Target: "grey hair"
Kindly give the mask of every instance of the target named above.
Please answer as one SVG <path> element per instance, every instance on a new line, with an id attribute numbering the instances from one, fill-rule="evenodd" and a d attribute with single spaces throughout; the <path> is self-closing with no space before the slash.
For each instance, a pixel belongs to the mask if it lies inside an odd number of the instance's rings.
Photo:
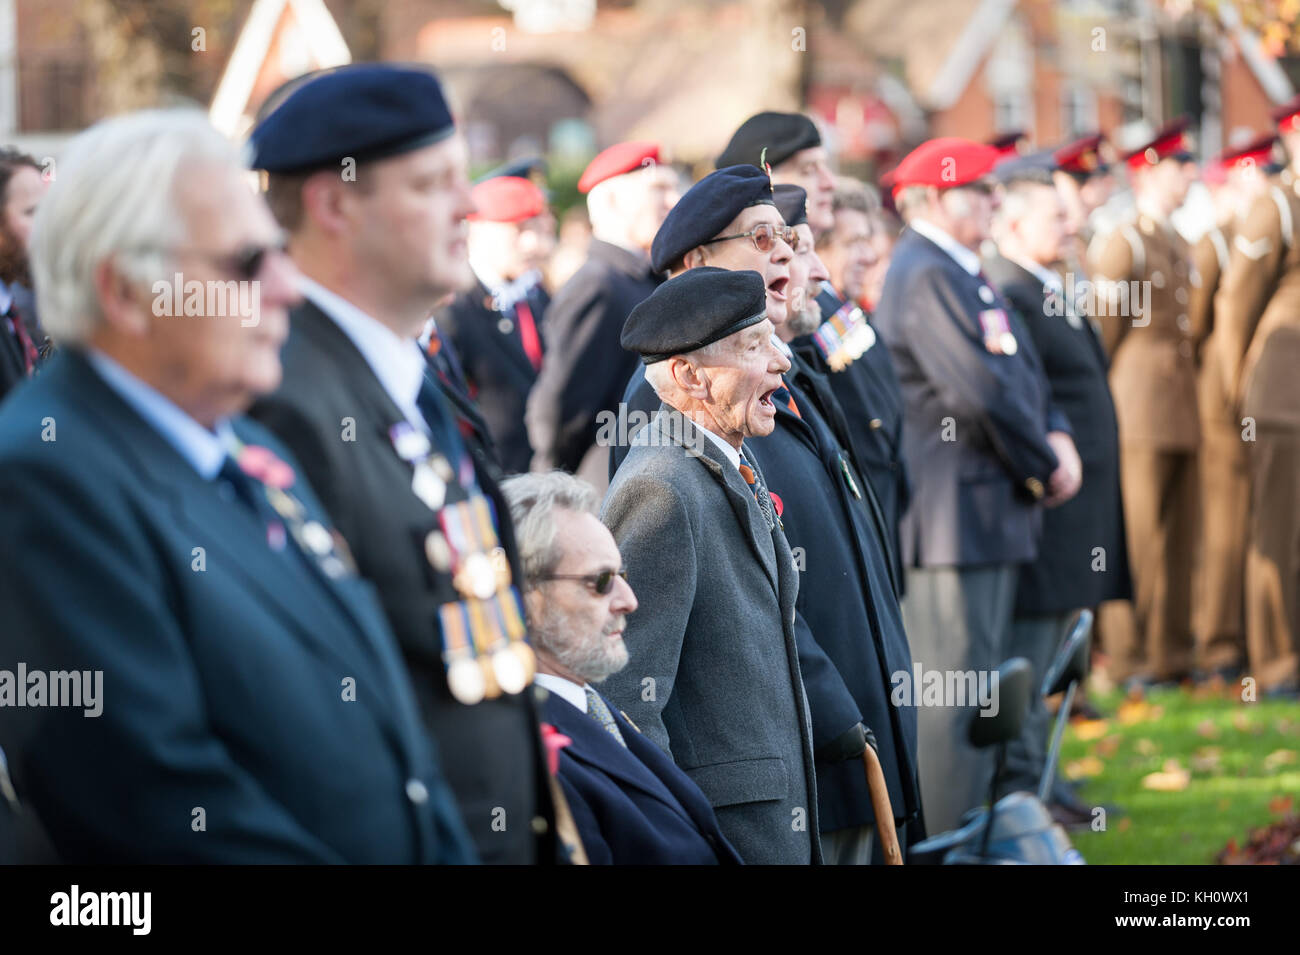
<path id="1" fill-rule="evenodd" d="M 557 509 L 598 516 L 599 498 L 594 488 L 587 482 L 561 471 L 552 471 L 547 473 L 532 473 L 513 476 L 502 482 L 501 489 L 509 506 L 519 549 L 526 584 L 531 585 L 543 576 L 553 571 L 563 555 L 555 543 Z"/>
<path id="2" fill-rule="evenodd" d="M 914 217 L 923 213 L 929 206 L 929 187 L 917 185 L 902 187 L 895 198 L 895 205 L 903 222 L 909 222 Z"/>
<path id="3" fill-rule="evenodd" d="M 836 187 L 832 196 L 832 211 L 837 212 L 843 210 L 852 210 L 867 214 L 880 207 L 880 201 L 878 192 L 873 193 L 872 188 L 858 180 L 847 177 L 839 177 L 836 182 Z"/>
<path id="4" fill-rule="evenodd" d="M 240 168 L 238 149 L 215 130 L 202 112 L 190 108 L 141 111 L 102 121 L 74 138 L 60 159 L 53 184 L 38 206 L 30 244 L 31 265 L 42 323 L 55 340 L 80 343 L 92 335 L 102 319 L 95 282 L 95 269 L 111 258 L 117 271 L 128 280 L 146 285 L 168 273 L 171 256 L 166 250 L 186 240 L 186 228 L 177 210 L 176 189 L 179 177 L 198 161 Z"/>

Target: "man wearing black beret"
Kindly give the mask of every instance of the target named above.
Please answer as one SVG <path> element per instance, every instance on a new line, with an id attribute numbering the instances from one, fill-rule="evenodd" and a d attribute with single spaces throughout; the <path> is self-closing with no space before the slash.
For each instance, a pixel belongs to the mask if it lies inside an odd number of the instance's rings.
<path id="1" fill-rule="evenodd" d="M 801 864 L 821 862 L 811 729 L 794 628 L 798 572 L 761 472 L 748 455 L 748 442 L 773 430 L 782 374 L 790 365 L 773 343 L 764 280 L 757 272 L 699 268 L 668 281 L 631 312 L 621 337 L 623 348 L 639 354 L 663 403 L 613 479 L 601 513 L 619 546 L 641 606 L 627 623 L 628 666 L 605 682 L 603 691 L 700 786 L 714 807 L 723 832 L 746 863 Z"/>
<path id="2" fill-rule="evenodd" d="M 910 486 L 902 452 L 903 400 L 898 378 L 887 349 L 879 343 L 869 316 L 826 279 L 816 294 L 822 320 L 818 327 L 792 340 L 792 348 L 826 377 L 845 411 L 848 434 L 839 436 L 847 449 L 852 451 L 879 500 L 887 525 L 887 539 L 896 581 L 901 591 L 903 580 L 898 527 L 910 499 Z M 801 187 L 807 192 L 807 220 L 815 240 L 820 242 L 835 226 L 834 200 L 835 182 L 818 129 L 811 119 L 799 113 L 761 112 L 739 126 L 717 163 L 769 163 L 773 182 Z"/>
<path id="3" fill-rule="evenodd" d="M 469 285 L 464 219 L 472 211 L 465 150 L 436 77 L 425 69 L 366 63 L 325 73 L 297 86 L 253 129 L 253 167 L 269 171 L 269 204 L 290 236 L 290 252 L 301 271 L 305 302 L 292 313 L 281 388 L 252 411 L 296 453 L 350 547 L 361 572 L 374 583 L 403 650 L 429 730 L 436 740 L 464 820 L 484 863 L 531 863 L 556 859 L 552 797 L 531 688 L 532 654 L 524 638 L 517 591 L 520 574 L 508 512 L 479 445 L 466 441 L 415 340 L 439 299 Z"/>
<path id="4" fill-rule="evenodd" d="M 774 432 L 749 443 L 755 459 L 767 475 L 802 571 L 794 630 L 812 716 L 823 845 L 828 862 L 865 863 L 871 859 L 873 814 L 861 760 L 873 730 L 898 821 L 919 816 L 915 772 L 915 711 L 891 707 L 888 674 L 911 671 L 911 660 L 893 582 L 884 522 L 874 495 L 828 421 L 843 423 L 843 413 L 828 386 L 777 338 L 773 343 L 793 365 L 778 394 Z M 781 282 L 768 284 L 768 315 L 779 336 L 787 328 L 791 315 L 808 304 L 806 287 L 811 274 L 825 270 L 797 237 L 800 226 L 786 227 L 777 203 L 799 220 L 801 192 L 776 195 L 765 174 L 753 166 L 738 166 L 711 174 L 690 190 L 668 216 L 654 244 L 657 261 L 686 277 L 706 263 L 735 270 L 780 268 Z M 650 382 L 635 380 L 626 400 L 630 410 L 651 414 L 659 401 Z M 759 229 L 772 230 L 772 249 L 761 249 Z"/>

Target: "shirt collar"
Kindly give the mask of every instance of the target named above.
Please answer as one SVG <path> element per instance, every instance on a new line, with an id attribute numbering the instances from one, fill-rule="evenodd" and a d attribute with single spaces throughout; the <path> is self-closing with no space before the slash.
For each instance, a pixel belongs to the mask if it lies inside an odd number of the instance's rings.
<path id="1" fill-rule="evenodd" d="M 299 278 L 300 291 L 330 317 L 357 348 L 386 392 L 409 421 L 424 430 L 426 426 L 416 402 L 425 374 L 427 363 L 416 340 L 402 338 L 389 328 L 348 301 L 305 276 Z"/>
<path id="2" fill-rule="evenodd" d="M 1059 276 L 1053 271 L 1029 259 L 1011 258 L 1013 262 L 1042 282 L 1044 286 L 1059 294 L 1063 292 L 1063 286 Z"/>
<path id="3" fill-rule="evenodd" d="M 552 674 L 538 672 L 534 678 L 535 682 L 550 692 L 554 693 L 584 713 L 588 710 L 585 684 L 581 686 L 569 680 Z"/>
<path id="4" fill-rule="evenodd" d="M 978 254 L 957 242 L 950 234 L 922 218 L 914 218 L 908 223 L 909 227 L 938 246 L 952 258 L 966 271 L 973 276 L 980 274 L 980 260 Z"/>
<path id="5" fill-rule="evenodd" d="M 0 316 L 5 315 L 9 310 L 13 301 L 12 293 L 4 282 L 0 279 Z"/>
<path id="6" fill-rule="evenodd" d="M 219 421 L 214 432 L 201 425 L 173 402 L 102 352 L 89 350 L 86 357 L 105 383 L 166 440 L 204 480 L 215 480 L 226 457 L 234 435 L 228 420 Z"/>

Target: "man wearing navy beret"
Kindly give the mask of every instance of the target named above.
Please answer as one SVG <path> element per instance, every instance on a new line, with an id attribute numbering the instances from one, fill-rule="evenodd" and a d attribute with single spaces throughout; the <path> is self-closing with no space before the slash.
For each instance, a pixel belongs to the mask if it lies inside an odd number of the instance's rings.
<path id="1" fill-rule="evenodd" d="M 873 813 L 861 760 L 873 731 L 898 821 L 919 816 L 915 776 L 915 712 L 890 707 L 887 674 L 910 670 L 911 663 L 893 582 L 883 520 L 875 496 L 828 422 L 844 419 L 830 388 L 778 338 L 773 342 L 793 366 L 779 391 L 774 432 L 751 442 L 752 453 L 767 476 L 778 508 L 792 516 L 786 523 L 789 540 L 799 551 L 802 570 L 795 633 L 812 716 L 823 845 L 828 862 L 861 863 L 871 861 Z M 791 314 L 811 303 L 805 287 L 813 270 L 824 272 L 811 249 L 802 249 L 797 226 L 786 226 L 779 203 L 795 221 L 803 219 L 803 193 L 776 195 L 767 175 L 755 166 L 743 165 L 717 171 L 693 186 L 669 215 L 654 242 L 656 261 L 684 276 L 708 266 L 765 272 L 768 316 L 779 336 L 789 325 Z M 658 401 L 650 382 L 635 379 L 626 398 L 630 410 L 652 413 Z"/>
<path id="2" fill-rule="evenodd" d="M 746 863 L 801 864 L 821 861 L 811 729 L 794 628 L 798 583 L 793 558 L 759 468 L 747 457 L 748 441 L 773 431 L 781 375 L 790 365 L 773 343 L 764 280 L 757 272 L 698 268 L 671 279 L 631 312 L 622 336 L 623 347 L 640 355 L 664 404 L 645 428 L 611 483 L 602 513 L 630 570 L 629 582 L 641 597 L 640 609 L 627 623 L 628 665 L 604 683 L 605 695 L 690 776 L 710 800 L 725 835 Z"/>
<path id="3" fill-rule="evenodd" d="M 517 585 L 520 575 L 508 513 L 480 446 L 465 437 L 415 341 L 439 299 L 469 285 L 464 220 L 473 211 L 464 148 L 435 75 L 424 69 L 366 63 L 325 73 L 299 84 L 266 115 L 251 135 L 254 167 L 269 171 L 269 204 L 290 236 L 290 252 L 303 274 L 304 304 L 292 312 L 281 389 L 255 406 L 253 413 L 295 451 L 347 541 L 362 573 L 376 586 L 410 669 L 424 715 L 480 857 L 485 863 L 544 863 L 556 858 L 551 792 L 530 685 L 534 661 L 524 637 Z"/>

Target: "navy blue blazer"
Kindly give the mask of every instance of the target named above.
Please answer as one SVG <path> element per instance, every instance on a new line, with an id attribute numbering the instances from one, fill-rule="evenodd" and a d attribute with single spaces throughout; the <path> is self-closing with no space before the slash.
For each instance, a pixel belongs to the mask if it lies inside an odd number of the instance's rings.
<path id="1" fill-rule="evenodd" d="M 206 480 L 96 374 L 81 352 L 67 349 L 0 410 L 0 617 L 0 669 L 102 671 L 102 714 L 89 718 L 77 707 L 5 708 L 0 737 L 20 797 L 36 812 L 64 861 L 96 863 L 413 863 L 474 861 L 475 855 L 423 723 L 400 654 L 369 583 L 360 577 L 327 578 L 290 546 L 278 552 L 268 547 L 266 525 L 222 480 Z M 246 443 L 262 445 L 297 467 L 283 447 L 250 420 L 238 419 L 232 425 Z M 313 521 L 329 521 L 301 475 L 292 488 Z"/>
<path id="2" fill-rule="evenodd" d="M 593 718 L 552 692 L 543 706 L 543 718 L 573 742 L 560 751 L 558 778 L 591 864 L 741 864 L 741 860 L 720 829 L 712 807 L 704 793 L 661 749 L 640 734 L 615 706 L 606 701 L 628 747 L 622 747 Z"/>
<path id="3" fill-rule="evenodd" d="M 903 450 L 913 484 L 911 504 L 900 525 L 903 565 L 923 567 L 1018 563 L 1034 559 L 1041 527 L 1041 496 L 1058 462 L 1045 437 L 1049 430 L 1069 430 L 1069 421 L 1052 406 L 1049 388 L 1031 340 L 1008 305 L 982 275 L 972 276 L 938 245 L 908 228 L 896 244 L 874 321 L 898 373 L 905 404 Z M 1013 354 L 996 354 L 987 349 L 979 314 L 1000 309 L 1007 317 L 1017 345 Z"/>

